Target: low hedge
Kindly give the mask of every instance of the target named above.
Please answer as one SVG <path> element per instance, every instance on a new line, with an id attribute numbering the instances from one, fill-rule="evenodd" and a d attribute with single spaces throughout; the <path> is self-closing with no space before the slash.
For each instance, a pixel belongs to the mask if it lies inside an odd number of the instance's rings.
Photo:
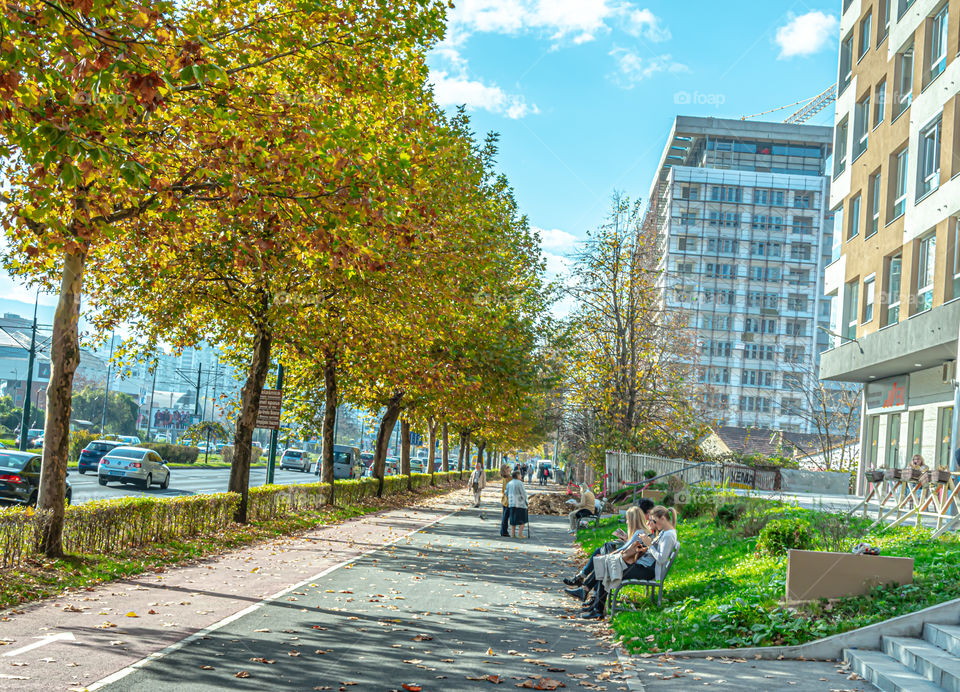
<path id="1" fill-rule="evenodd" d="M 64 551 L 71 553 L 109 553 L 159 542 L 220 531 L 229 527 L 240 498 L 235 492 L 167 497 L 121 497 L 66 507 L 63 537 Z M 293 514 L 322 509 L 328 502 L 329 486 L 322 483 L 289 485 L 268 485 L 251 488 L 249 494 L 248 517 L 250 521 L 266 521 Z M 0 569 L 16 567 L 38 554 L 41 536 L 50 513 L 22 507 L 0 507 Z M 356 480 L 337 480 L 335 488 L 337 503 L 351 503 L 376 495 L 379 483 L 374 477 Z M 411 483 L 415 489 L 438 485 L 453 485 L 461 482 L 457 472 L 411 475 Z M 384 478 L 383 496 L 407 492 L 407 476 L 395 475 Z"/>
<path id="2" fill-rule="evenodd" d="M 163 541 L 219 531 L 229 526 L 240 496 L 233 493 L 209 494 L 161 498 L 141 497 L 122 497 L 66 507 L 63 534 L 64 550 L 72 553 L 106 553 Z M 14 567 L 38 551 L 41 536 L 51 513 L 22 507 L 0 508 L 0 568 Z"/>
<path id="3" fill-rule="evenodd" d="M 159 454 L 164 461 L 174 463 L 194 464 L 197 461 L 200 451 L 199 447 L 178 445 L 162 442 L 156 443 L 141 443 L 141 447 L 154 450 Z"/>

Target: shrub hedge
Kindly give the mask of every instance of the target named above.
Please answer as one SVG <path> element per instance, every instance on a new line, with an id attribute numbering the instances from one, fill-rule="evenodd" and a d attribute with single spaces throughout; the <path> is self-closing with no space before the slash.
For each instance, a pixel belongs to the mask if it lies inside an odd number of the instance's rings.
<path id="1" fill-rule="evenodd" d="M 141 447 L 154 450 L 159 454 L 164 461 L 174 463 L 194 464 L 197 461 L 200 451 L 198 447 L 172 444 L 164 442 L 156 443 L 141 443 Z"/>
<path id="2" fill-rule="evenodd" d="M 219 531 L 230 526 L 239 498 L 235 492 L 167 497 L 121 497 L 66 507 L 63 537 L 64 549 L 70 553 L 109 553 L 174 539 Z M 321 483 L 259 486 L 250 489 L 248 515 L 251 521 L 269 520 L 296 513 L 320 509 L 327 503 L 329 487 Z M 16 567 L 37 554 L 44 526 L 50 513 L 22 507 L 0 507 L 0 569 Z M 354 502 L 377 494 L 378 481 L 372 477 L 356 480 L 337 480 L 335 500 L 340 504 Z M 462 483 L 459 472 L 411 475 L 412 487 L 447 486 Z M 407 476 L 385 477 L 383 495 L 390 495 L 407 492 Z"/>

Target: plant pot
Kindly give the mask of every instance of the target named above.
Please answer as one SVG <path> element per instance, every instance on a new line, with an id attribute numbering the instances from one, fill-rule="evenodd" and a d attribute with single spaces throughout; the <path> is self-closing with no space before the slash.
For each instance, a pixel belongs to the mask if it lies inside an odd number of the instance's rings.
<path id="1" fill-rule="evenodd" d="M 911 468 L 908 467 L 900 470 L 901 472 L 900 479 L 906 481 L 915 481 L 920 479 L 925 472 L 919 469 Z"/>
<path id="2" fill-rule="evenodd" d="M 950 479 L 950 471 L 939 469 L 930 471 L 924 472 L 920 479 L 920 483 L 926 485 L 940 483 L 947 483 Z"/>
<path id="3" fill-rule="evenodd" d="M 902 469 L 896 468 L 888 468 L 884 470 L 884 476 L 885 480 L 900 480 L 901 476 Z"/>

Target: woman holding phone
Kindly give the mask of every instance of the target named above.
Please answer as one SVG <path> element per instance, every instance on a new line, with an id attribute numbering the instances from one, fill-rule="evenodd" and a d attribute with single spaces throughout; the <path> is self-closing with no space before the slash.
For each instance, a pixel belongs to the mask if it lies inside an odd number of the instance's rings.
<path id="1" fill-rule="evenodd" d="M 636 506 L 629 508 L 626 513 L 627 525 L 627 533 L 618 528 L 614 534 L 618 540 L 608 542 L 593 552 L 583 568 L 572 578 L 563 578 L 564 583 L 573 588 L 565 589 L 566 593 L 582 600 L 586 600 L 588 591 L 595 586 L 594 571 L 594 560 L 599 555 L 606 555 L 626 549 L 637 542 L 649 529 L 648 525 L 649 519 L 648 514 L 655 504 L 649 498 L 642 498 Z"/>

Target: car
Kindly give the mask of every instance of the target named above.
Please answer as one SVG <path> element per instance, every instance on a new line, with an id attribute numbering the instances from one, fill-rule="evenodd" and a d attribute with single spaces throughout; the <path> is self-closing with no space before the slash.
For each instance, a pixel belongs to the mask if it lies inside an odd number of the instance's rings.
<path id="1" fill-rule="evenodd" d="M 428 459 L 425 457 L 414 457 L 410 459 L 410 469 L 411 473 L 426 473 L 428 466 Z"/>
<path id="2" fill-rule="evenodd" d="M 28 429 L 27 436 L 26 434 L 27 446 L 34 447 L 42 446 L 42 443 L 44 431 L 43 429 Z M 14 441 L 19 445 L 20 439 L 19 434 Z"/>
<path id="3" fill-rule="evenodd" d="M 109 481 L 118 481 L 124 484 L 132 483 L 138 485 L 141 489 L 146 490 L 158 483 L 161 489 L 168 489 L 170 481 L 171 473 L 167 465 L 155 451 L 139 447 L 121 446 L 111 450 L 101 458 L 98 468 L 98 481 L 101 486 L 106 486 Z"/>
<path id="4" fill-rule="evenodd" d="M 138 446 L 142 443 L 138 436 L 116 435 L 116 439 L 126 445 L 133 446 Z"/>
<path id="5" fill-rule="evenodd" d="M 388 456 L 385 460 L 385 470 L 384 475 L 400 475 L 400 461 L 399 457 L 394 457 Z"/>
<path id="6" fill-rule="evenodd" d="M 12 450 L 2 450 L 0 454 L 0 502 L 35 506 L 38 498 L 42 457 L 40 455 Z M 65 500 L 68 505 L 72 502 L 72 485 L 66 480 Z"/>
<path id="7" fill-rule="evenodd" d="M 109 440 L 99 439 L 91 442 L 80 452 L 78 463 L 78 472 L 83 476 L 88 470 L 97 472 L 100 460 L 105 454 L 114 449 L 123 445 L 123 443 L 115 440 Z"/>
<path id="8" fill-rule="evenodd" d="M 306 451 L 298 449 L 288 449 L 283 452 L 280 461 L 280 469 L 283 470 L 289 469 L 304 472 L 310 472 L 312 465 L 309 454 Z"/>

